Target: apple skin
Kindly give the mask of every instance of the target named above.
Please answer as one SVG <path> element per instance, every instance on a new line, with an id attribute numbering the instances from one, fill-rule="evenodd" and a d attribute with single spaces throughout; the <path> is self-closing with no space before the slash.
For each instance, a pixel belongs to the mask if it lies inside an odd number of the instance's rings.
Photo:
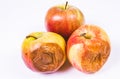
<path id="1" fill-rule="evenodd" d="M 60 35 L 56 33 L 50 32 L 34 32 L 30 34 L 24 39 L 24 40 L 22 44 L 22 57 L 27 67 L 34 71 L 38 72 L 47 73 L 52 73 L 58 70 L 64 63 L 66 59 L 65 49 L 66 45 L 66 43 L 63 37 Z"/>
<path id="2" fill-rule="evenodd" d="M 82 12 L 77 8 L 73 6 L 69 5 L 57 5 L 59 6 L 54 6 L 49 9 L 46 15 L 45 19 L 45 23 L 47 31 L 55 32 L 61 35 L 67 40 L 74 30 L 75 30 L 79 27 L 84 24 L 84 16 Z"/>
<path id="3" fill-rule="evenodd" d="M 100 70 L 107 60 L 110 54 L 111 49 L 109 37 L 108 36 L 104 30 L 98 26 L 91 24 L 92 25 L 88 24 L 85 24 L 87 25 L 83 25 L 73 32 L 69 39 L 68 38 L 67 47 L 67 55 L 68 59 L 72 65 L 74 67 L 80 71 L 84 72 L 85 73 L 94 73 Z"/>

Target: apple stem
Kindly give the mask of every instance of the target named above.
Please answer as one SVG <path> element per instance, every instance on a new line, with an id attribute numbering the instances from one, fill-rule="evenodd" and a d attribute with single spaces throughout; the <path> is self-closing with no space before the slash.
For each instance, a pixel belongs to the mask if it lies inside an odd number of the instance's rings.
<path id="1" fill-rule="evenodd" d="M 79 35 L 81 36 L 85 36 L 86 33 L 82 33 L 82 34 Z"/>
<path id="2" fill-rule="evenodd" d="M 68 1 L 66 1 L 65 7 L 65 11 L 66 10 L 68 3 Z"/>
<path id="3" fill-rule="evenodd" d="M 37 39 L 37 37 L 31 35 L 27 35 L 29 36 L 26 36 L 26 38 L 30 38 L 31 37 L 35 39 Z"/>
<path id="4" fill-rule="evenodd" d="M 79 36 L 83 36 L 87 39 L 90 39 L 91 37 L 91 35 L 87 33 L 83 33 Z"/>

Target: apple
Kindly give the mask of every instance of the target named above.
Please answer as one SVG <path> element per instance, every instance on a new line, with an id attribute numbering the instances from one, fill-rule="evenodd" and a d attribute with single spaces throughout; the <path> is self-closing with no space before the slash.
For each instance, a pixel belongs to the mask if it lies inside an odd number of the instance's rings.
<path id="1" fill-rule="evenodd" d="M 27 36 L 26 37 L 23 42 L 22 45 L 22 57 L 27 67 L 34 71 L 38 72 L 47 73 L 51 73 L 57 71 L 64 63 L 66 59 L 65 48 L 66 44 L 64 38 L 60 35 L 56 33 L 50 32 L 34 32 L 32 33 L 31 33 Z"/>
<path id="2" fill-rule="evenodd" d="M 53 32 L 57 33 L 61 35 L 66 39 L 68 39 L 70 35 L 71 35 L 74 30 L 75 30 L 83 24 L 84 24 L 84 16 L 82 12 L 77 8 L 75 6 L 69 5 L 68 6 L 68 2 L 66 2 L 66 5 L 60 5 L 54 6 L 49 9 L 48 10 L 48 11 L 45 18 L 45 23 L 47 31 Z"/>
<path id="3" fill-rule="evenodd" d="M 80 71 L 87 73 L 94 73 L 100 70 L 103 66 L 107 60 L 109 56 L 111 48 L 110 43 L 110 42 L 109 38 L 107 34 L 103 29 L 96 25 L 90 24 L 92 25 L 88 24 L 85 24 L 87 25 L 83 25 L 73 32 L 69 39 L 68 38 L 67 47 L 67 55 L 68 59 L 72 65 L 74 67 Z"/>

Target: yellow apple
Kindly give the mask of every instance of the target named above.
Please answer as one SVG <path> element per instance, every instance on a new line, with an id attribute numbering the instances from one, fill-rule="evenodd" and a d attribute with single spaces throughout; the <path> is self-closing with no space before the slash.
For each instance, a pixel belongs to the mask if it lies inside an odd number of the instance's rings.
<path id="1" fill-rule="evenodd" d="M 27 36 L 26 37 L 23 42 L 22 45 L 22 56 L 24 61 L 28 68 L 29 68 L 34 71 L 46 73 L 51 73 L 57 71 L 64 63 L 66 59 L 65 48 L 66 44 L 64 38 L 58 34 L 57 33 L 49 32 L 34 32 L 32 33 Z"/>

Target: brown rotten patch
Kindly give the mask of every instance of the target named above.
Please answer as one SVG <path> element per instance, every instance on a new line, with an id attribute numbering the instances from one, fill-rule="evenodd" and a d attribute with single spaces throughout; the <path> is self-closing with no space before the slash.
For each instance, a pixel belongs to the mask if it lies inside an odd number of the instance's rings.
<path id="1" fill-rule="evenodd" d="M 103 42 L 99 45 L 101 46 L 95 45 L 97 44 L 92 45 L 92 46 L 91 48 L 89 46 L 89 49 L 87 49 L 84 55 L 83 55 L 81 64 L 82 68 L 84 71 L 85 72 L 89 73 L 93 73 L 97 71 L 103 66 L 107 59 L 110 53 L 110 46 L 107 42 Z M 93 50 L 90 49 L 93 48 L 95 49 Z M 97 48 L 101 48 L 99 49 L 97 51 Z"/>
<path id="2" fill-rule="evenodd" d="M 35 50 L 31 53 L 31 57 L 33 64 L 37 70 L 38 69 L 40 71 L 45 72 L 48 71 L 46 72 L 50 71 L 53 71 L 60 67 L 63 63 L 64 59 L 65 56 L 63 51 L 59 45 L 55 43 L 43 43 L 39 48 Z"/>

